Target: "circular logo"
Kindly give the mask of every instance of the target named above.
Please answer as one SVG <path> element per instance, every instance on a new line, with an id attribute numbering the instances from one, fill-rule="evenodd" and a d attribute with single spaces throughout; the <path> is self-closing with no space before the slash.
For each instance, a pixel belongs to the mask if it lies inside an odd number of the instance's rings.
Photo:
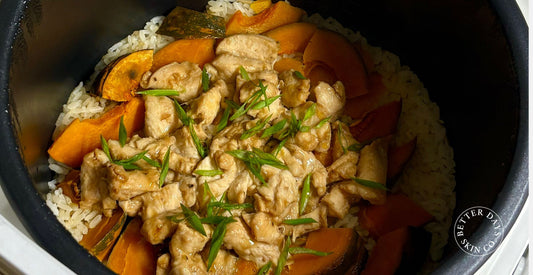
<path id="1" fill-rule="evenodd" d="M 455 240 L 460 249 L 466 253 L 473 256 L 480 256 L 487 255 L 495 251 L 503 239 L 503 226 L 500 216 L 492 210 L 486 207 L 476 206 L 463 211 L 458 217 L 455 222 L 453 231 Z M 485 232 L 482 234 L 473 234 L 478 229 L 479 232 Z"/>

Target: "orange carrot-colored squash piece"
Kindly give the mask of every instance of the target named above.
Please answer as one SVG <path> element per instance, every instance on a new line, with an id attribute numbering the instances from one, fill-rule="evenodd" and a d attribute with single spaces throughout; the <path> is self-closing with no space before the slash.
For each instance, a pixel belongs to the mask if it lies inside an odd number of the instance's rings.
<path id="1" fill-rule="evenodd" d="M 386 87 L 382 84 L 382 76 L 378 73 L 371 73 L 368 77 L 368 88 L 369 92 L 364 95 L 352 98 L 346 100 L 345 110 L 345 114 L 355 119 L 360 119 L 367 113 L 380 106 L 383 102 L 386 91 Z"/>
<path id="2" fill-rule="evenodd" d="M 304 67 L 302 62 L 296 59 L 292 58 L 283 58 L 279 60 L 274 64 L 274 70 L 275 70 L 280 73 L 284 71 L 287 71 L 291 69 L 304 73 Z"/>
<path id="3" fill-rule="evenodd" d="M 111 217 L 103 217 L 99 224 L 96 227 L 89 229 L 87 233 L 79 243 L 93 255 L 97 257 L 101 262 L 107 257 L 119 235 L 124 225 L 126 218 L 125 213 L 119 208 L 117 211 L 116 209 Z"/>
<path id="4" fill-rule="evenodd" d="M 271 6 L 272 4 L 271 0 L 256 0 L 250 4 L 250 8 L 254 11 L 255 14 L 257 14 L 265 10 Z"/>
<path id="5" fill-rule="evenodd" d="M 354 234 L 353 229 L 347 228 L 322 228 L 309 234 L 305 246 L 305 247 L 324 252 L 334 252 L 327 256 L 316 256 L 308 254 L 298 254 L 293 256 L 294 263 L 284 270 L 284 274 L 296 275 L 317 274 L 325 273 L 329 270 L 332 270 L 341 264 L 344 259 L 345 255 L 348 251 L 354 240 Z"/>
<path id="6" fill-rule="evenodd" d="M 302 22 L 296 22 L 298 23 L 287 24 L 264 33 L 264 35 L 268 36 L 279 42 L 280 48 L 277 54 L 291 54 L 296 52 L 303 53 L 309 41 L 313 35 L 317 28 L 316 25 L 308 23 Z"/>
<path id="7" fill-rule="evenodd" d="M 376 274 L 383 275 L 393 275 L 401 263 L 403 250 L 409 239 L 409 229 L 406 227 L 402 227 L 379 237 L 370 255 L 363 271 L 361 275 L 372 275 Z"/>
<path id="8" fill-rule="evenodd" d="M 304 65 L 304 73 L 310 80 L 312 86 L 316 86 L 320 82 L 325 82 L 332 85 L 338 80 L 333 70 L 326 65 L 320 62 L 314 62 L 316 63 Z"/>
<path id="9" fill-rule="evenodd" d="M 388 156 L 387 177 L 389 179 L 393 179 L 397 177 L 403 169 L 405 165 L 412 156 L 416 147 L 417 141 L 416 137 L 404 144 L 396 147 L 390 148 L 388 152 Z"/>
<path id="10" fill-rule="evenodd" d="M 378 237 L 401 227 L 410 226 L 417 227 L 425 224 L 433 219 L 432 215 L 405 195 L 400 193 L 388 195 L 385 204 L 381 205 L 372 205 L 362 208 L 358 215 L 361 226 L 369 231 L 370 235 L 374 237 Z"/>
<path id="11" fill-rule="evenodd" d="M 362 61 L 355 49 L 349 41 L 338 33 L 326 30 L 317 29 L 314 33 L 304 51 L 304 65 L 309 66 L 316 62 L 322 62 L 332 69 L 338 79 L 344 84 L 347 98 L 356 97 L 368 93 L 367 84 L 367 75 Z"/>
<path id="12" fill-rule="evenodd" d="M 292 6 L 284 1 L 280 1 L 256 15 L 252 16 L 245 16 L 238 10 L 229 20 L 226 25 L 226 35 L 229 35 L 241 33 L 254 33 L 259 34 L 271 30 L 280 26 L 296 22 L 300 20 L 305 13 L 305 11 L 299 8 Z"/>
<path id="13" fill-rule="evenodd" d="M 100 141 L 100 135 L 107 139 L 118 139 L 119 133 L 120 118 L 123 116 L 124 124 L 129 137 L 135 132 L 143 128 L 145 108 L 143 99 L 140 97 L 136 97 L 128 102 L 117 106 L 105 113 L 101 117 L 94 119 L 88 119 L 81 121 L 77 119 L 73 121 L 55 141 L 48 150 L 49 155 L 55 160 L 75 168 L 80 166 L 85 155 L 86 154 L 101 146 Z"/>
<path id="14" fill-rule="evenodd" d="M 239 258 L 236 263 L 236 270 L 235 274 L 244 275 L 253 275 L 257 274 L 258 270 L 258 269 L 257 265 L 253 262 L 241 259 L 242 258 Z"/>
<path id="15" fill-rule="evenodd" d="M 165 65 L 175 62 L 182 62 L 187 61 L 198 64 L 202 66 L 206 63 L 210 62 L 214 59 L 215 55 L 214 47 L 215 39 L 183 39 L 172 42 L 155 53 L 153 59 L 153 63 L 151 71 L 155 71 Z"/>
<path id="16" fill-rule="evenodd" d="M 80 172 L 77 170 L 71 170 L 66 176 L 64 180 L 55 187 L 60 188 L 61 188 L 64 195 L 70 198 L 72 202 L 78 204 L 81 199 L 80 194 L 80 192 L 78 184 L 80 180 Z"/>
<path id="17" fill-rule="evenodd" d="M 137 217 L 129 222 L 125 230 L 121 235 L 112 250 L 107 262 L 107 267 L 119 274 L 155 274 L 156 268 L 156 252 L 153 246 L 149 242 L 145 240 L 140 231 L 142 224 L 142 220 Z"/>
<path id="18" fill-rule="evenodd" d="M 375 109 L 372 111 L 366 114 L 360 122 L 354 125 L 350 126 L 350 131 L 354 138 L 361 143 L 366 143 L 377 138 L 386 136 L 395 132 L 398 121 L 401 111 L 402 101 L 393 101 Z"/>
<path id="19" fill-rule="evenodd" d="M 94 83 L 95 92 L 103 98 L 119 102 L 128 101 L 134 97 L 134 92 L 138 89 L 142 76 L 145 72 L 149 71 L 152 66 L 153 56 L 153 50 L 141 50 L 120 57 L 109 64 L 101 71 Z"/>

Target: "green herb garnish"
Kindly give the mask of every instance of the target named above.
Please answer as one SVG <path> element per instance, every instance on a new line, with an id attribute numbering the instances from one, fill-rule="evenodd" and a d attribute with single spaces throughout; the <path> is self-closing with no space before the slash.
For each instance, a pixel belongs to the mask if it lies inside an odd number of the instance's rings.
<path id="1" fill-rule="evenodd" d="M 286 263 L 288 257 L 290 245 L 291 245 L 291 240 L 289 236 L 287 236 L 285 242 L 284 246 L 282 250 L 278 259 L 278 261 L 274 274 L 276 275 L 280 275 Z"/>
<path id="2" fill-rule="evenodd" d="M 246 70 L 243 66 L 240 66 L 239 69 L 240 74 L 243 79 L 247 81 L 250 81 L 251 80 Z"/>
<path id="3" fill-rule="evenodd" d="M 205 236 L 207 236 L 204 228 L 198 216 L 195 212 L 188 208 L 183 204 L 181 204 L 182 211 L 185 216 L 185 218 L 191 227 L 200 233 Z"/>
<path id="4" fill-rule="evenodd" d="M 270 105 L 279 98 L 282 96 L 280 95 L 278 95 L 273 97 L 268 98 L 264 99 L 266 100 L 260 101 L 253 106 L 252 107 L 251 109 L 254 110 L 263 109 L 261 108 L 268 107 L 268 109 Z"/>
<path id="5" fill-rule="evenodd" d="M 291 219 L 283 220 L 282 223 L 290 225 L 297 225 L 313 223 L 318 223 L 315 219 L 311 218 L 301 218 L 297 219 Z"/>
<path id="6" fill-rule="evenodd" d="M 101 140 L 102 149 L 110 161 L 113 162 L 113 160 L 110 153 L 107 141 L 106 140 L 103 136 L 104 135 L 100 135 L 100 142 Z"/>
<path id="7" fill-rule="evenodd" d="M 206 150 L 203 143 L 200 140 L 197 135 L 193 124 L 189 124 L 189 128 L 192 140 L 201 158 L 204 158 L 207 154 Z"/>
<path id="8" fill-rule="evenodd" d="M 334 252 L 325 252 L 314 250 L 309 248 L 301 247 L 290 247 L 289 249 L 289 253 L 292 254 L 308 254 L 324 257 L 322 256 L 327 256 L 333 253 Z"/>
<path id="9" fill-rule="evenodd" d="M 220 132 L 222 130 L 226 127 L 228 122 L 231 109 L 229 105 L 228 106 L 224 111 L 221 119 L 217 125 L 216 128 L 216 133 Z"/>
<path id="10" fill-rule="evenodd" d="M 267 122 L 270 120 L 271 116 L 270 114 L 267 118 L 259 120 L 255 126 L 243 132 L 243 133 L 240 137 L 241 141 L 242 140 L 246 139 L 254 135 L 259 132 L 265 127 Z"/>
<path id="11" fill-rule="evenodd" d="M 305 179 L 304 179 L 301 193 L 299 203 L 299 214 L 301 215 L 303 214 L 308 202 L 310 195 L 310 188 L 311 174 L 308 174 Z"/>
<path id="12" fill-rule="evenodd" d="M 316 111 L 316 104 L 314 103 L 312 103 L 310 107 L 306 109 L 306 111 L 302 120 L 302 122 L 307 120 L 311 118 L 311 117 L 315 115 Z"/>
<path id="13" fill-rule="evenodd" d="M 384 191 L 390 190 L 384 185 L 374 181 L 351 177 L 351 179 L 357 183 L 362 185 L 368 187 L 380 190 L 386 190 Z"/>
<path id="14" fill-rule="evenodd" d="M 285 139 L 281 141 L 272 153 L 275 156 L 277 156 L 281 150 L 284 146 L 288 139 Z"/>
<path id="15" fill-rule="evenodd" d="M 317 129 L 320 128 L 325 124 L 331 119 L 331 117 L 327 117 L 319 121 L 319 123 L 315 125 L 316 130 Z"/>
<path id="16" fill-rule="evenodd" d="M 250 203 L 234 204 L 229 203 L 221 201 L 212 201 L 210 202 L 209 202 L 207 207 L 216 208 L 222 209 L 228 211 L 238 209 L 253 209 L 253 204 Z"/>
<path id="17" fill-rule="evenodd" d="M 157 168 L 161 168 L 161 164 L 156 160 L 153 160 L 145 155 L 141 158 L 145 161 L 152 166 Z"/>
<path id="18" fill-rule="evenodd" d="M 144 95 L 159 96 L 180 96 L 178 95 L 182 92 L 176 90 L 168 89 L 153 89 L 151 90 L 137 91 L 136 94 Z"/>
<path id="19" fill-rule="evenodd" d="M 229 151 L 225 152 L 242 161 L 243 161 L 251 173 L 255 176 L 264 184 L 267 184 L 260 172 L 262 165 L 269 165 L 281 169 L 288 169 L 288 167 L 280 161 L 272 154 L 266 153 L 257 148 L 253 148 L 252 151 L 238 150 Z"/>
<path id="20" fill-rule="evenodd" d="M 126 143 L 127 139 L 127 132 L 126 128 L 124 124 L 124 116 L 121 116 L 120 120 L 119 129 L 119 142 L 122 148 Z"/>
<path id="21" fill-rule="evenodd" d="M 272 263 L 270 260 L 269 262 L 261 267 L 258 271 L 256 275 L 266 275 L 267 273 L 270 269 L 272 265 Z"/>
<path id="22" fill-rule="evenodd" d="M 160 174 L 159 181 L 159 186 L 162 187 L 164 183 L 165 179 L 169 169 L 169 162 L 170 150 L 170 146 L 165 154 Z"/>
<path id="23" fill-rule="evenodd" d="M 194 173 L 201 176 L 207 176 L 211 177 L 224 174 L 223 173 L 223 171 L 216 169 L 218 170 L 196 170 L 192 173 Z"/>
<path id="24" fill-rule="evenodd" d="M 288 120 L 284 119 L 280 121 L 266 129 L 265 130 L 261 136 L 261 138 L 268 138 L 273 135 L 283 130 Z"/>
<path id="25" fill-rule="evenodd" d="M 308 79 L 299 71 L 294 71 L 294 74 L 296 78 L 303 80 Z"/>
<path id="26" fill-rule="evenodd" d="M 209 74 L 208 74 L 206 69 L 205 66 L 202 70 L 201 78 L 203 91 L 205 92 L 209 90 L 209 86 L 210 78 Z"/>
<path id="27" fill-rule="evenodd" d="M 350 151 L 359 152 L 365 145 L 366 144 L 357 143 L 357 142 L 353 144 L 349 146 L 348 146 L 347 150 Z"/>
<path id="28" fill-rule="evenodd" d="M 225 234 L 226 234 L 227 224 L 237 221 L 232 218 L 227 218 L 223 220 L 216 226 L 216 227 L 213 233 L 211 241 L 211 244 L 208 255 L 207 269 L 209 272 L 209 270 L 213 263 L 222 245 Z"/>

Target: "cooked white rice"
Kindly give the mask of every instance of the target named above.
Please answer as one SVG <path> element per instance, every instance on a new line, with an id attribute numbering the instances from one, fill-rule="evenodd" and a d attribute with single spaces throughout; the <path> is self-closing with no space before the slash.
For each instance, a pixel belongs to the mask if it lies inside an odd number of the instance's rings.
<path id="1" fill-rule="evenodd" d="M 432 235 L 430 254 L 433 261 L 441 258 L 443 249 L 448 239 L 448 229 L 451 224 L 452 213 L 455 206 L 455 187 L 453 151 L 447 142 L 445 129 L 440 119 L 438 106 L 430 100 L 428 92 L 414 73 L 407 67 L 401 65 L 399 57 L 378 47 L 369 46 L 362 35 L 345 28 L 337 21 L 331 18 L 324 19 L 318 13 L 304 18 L 305 21 L 314 23 L 324 28 L 336 31 L 344 35 L 352 42 L 360 42 L 364 50 L 372 55 L 376 69 L 383 77 L 383 83 L 387 88 L 389 101 L 401 98 L 403 105 L 398 127 L 398 132 L 395 142 L 400 145 L 417 136 L 417 149 L 404 171 L 396 187 L 406 194 L 432 214 L 436 219 L 425 227 Z M 108 52 L 96 66 L 95 71 L 88 85 L 105 66 L 120 56 L 141 49 L 158 49 L 173 41 L 172 38 L 155 34 L 164 17 L 159 16 L 149 21 L 143 30 L 136 31 L 110 48 Z M 72 93 L 56 123 L 56 135 L 76 118 L 82 119 L 95 117 L 104 112 L 108 104 L 105 100 L 92 97 L 86 93 L 86 89 L 81 82 Z M 61 189 L 56 189 L 47 195 L 47 204 L 74 236 L 78 238 L 87 232 L 87 224 L 96 225 L 98 216 L 91 212 L 86 213 L 78 209 L 61 193 Z M 207 13 L 229 18 L 237 9 L 247 15 L 254 14 L 249 5 L 252 1 L 236 0 L 216 0 L 208 2 Z M 338 223 L 337 227 L 358 227 L 356 212 L 349 215 Z M 66 174 L 69 169 L 51 160 L 50 168 L 60 176 Z M 366 237 L 368 233 L 360 229 L 359 235 Z M 366 247 L 371 249 L 374 241 L 370 240 Z M 74 222 L 73 217 L 83 223 Z M 54 188 L 55 180 L 50 185 Z"/>

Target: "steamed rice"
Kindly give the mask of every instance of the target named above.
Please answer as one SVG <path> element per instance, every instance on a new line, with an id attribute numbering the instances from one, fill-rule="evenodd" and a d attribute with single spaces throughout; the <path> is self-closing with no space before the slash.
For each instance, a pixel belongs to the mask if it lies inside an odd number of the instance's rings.
<path id="1" fill-rule="evenodd" d="M 337 21 L 331 18 L 325 19 L 316 13 L 303 20 L 314 23 L 324 28 L 336 31 L 344 35 L 352 42 L 359 42 L 365 51 L 370 53 L 375 63 L 375 69 L 382 75 L 383 83 L 388 91 L 387 101 L 402 99 L 403 106 L 398 125 L 398 131 L 393 143 L 402 144 L 417 136 L 417 149 L 406 167 L 395 188 L 400 190 L 423 207 L 436 218 L 424 228 L 432 234 L 432 241 L 430 249 L 430 256 L 435 261 L 441 258 L 444 247 L 448 240 L 448 229 L 451 224 L 452 213 L 455 206 L 455 187 L 453 151 L 447 142 L 445 129 L 440 119 L 438 106 L 430 100 L 428 92 L 415 74 L 407 67 L 401 65 L 399 57 L 389 52 L 367 44 L 366 40 L 361 34 L 345 28 Z M 95 71 L 85 88 L 82 82 L 74 89 L 56 123 L 55 137 L 75 119 L 84 119 L 97 117 L 109 108 L 109 102 L 89 95 L 86 90 L 99 72 L 108 64 L 121 55 L 143 49 L 159 49 L 173 41 L 170 37 L 155 34 L 164 17 L 160 16 L 154 18 L 147 23 L 143 30 L 136 31 L 111 47 L 107 53 L 95 67 Z M 50 160 L 50 168 L 58 174 L 58 178 L 50 183 L 52 191 L 46 197 L 47 204 L 77 240 L 92 226 L 96 226 L 99 216 L 94 213 L 82 211 L 57 189 L 53 190 L 56 184 L 70 169 Z M 208 2 L 207 13 L 229 18 L 237 9 L 247 15 L 254 14 L 249 5 L 252 1 L 216 0 Z M 337 227 L 351 226 L 358 228 L 357 212 L 355 210 L 344 219 L 338 222 Z M 357 232 L 364 237 L 369 234 L 363 230 Z M 370 240 L 366 247 L 370 250 L 374 242 Z"/>

